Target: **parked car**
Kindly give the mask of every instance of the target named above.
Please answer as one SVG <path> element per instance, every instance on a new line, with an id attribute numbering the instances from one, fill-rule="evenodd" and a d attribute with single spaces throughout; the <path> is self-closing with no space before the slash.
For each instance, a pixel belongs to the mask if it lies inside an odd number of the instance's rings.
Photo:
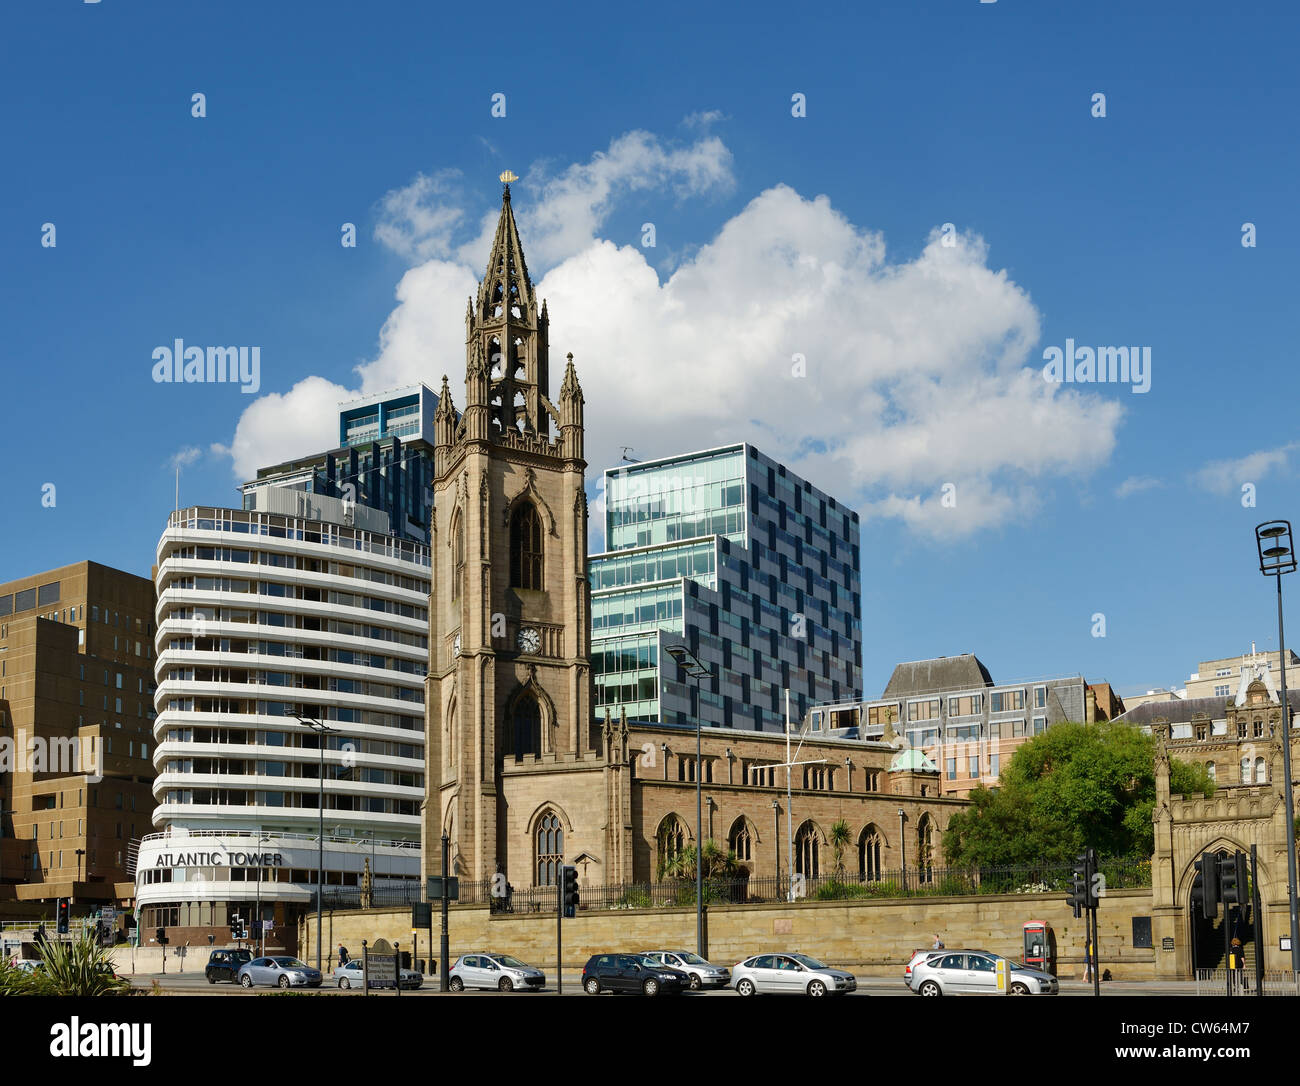
<path id="1" fill-rule="evenodd" d="M 644 952 L 642 956 L 652 959 L 662 965 L 685 972 L 689 978 L 689 986 L 694 992 L 704 987 L 726 987 L 730 979 L 730 970 L 726 967 L 712 964 L 694 952 L 675 950 Z"/>
<path id="2" fill-rule="evenodd" d="M 294 957 L 277 956 L 254 959 L 240 966 L 236 974 L 239 983 L 245 989 L 264 984 L 286 989 L 292 987 L 320 987 L 322 980 L 321 972 Z"/>
<path id="3" fill-rule="evenodd" d="M 1042 994 L 1059 994 L 1057 979 L 1050 974 L 1026 967 L 1022 963 L 985 951 L 945 950 L 926 952 L 921 960 L 914 959 L 909 964 L 908 986 L 922 996 L 939 996 L 953 994 L 997 994 L 997 961 L 1006 960 L 1010 968 L 1009 985 L 1011 995 Z"/>
<path id="4" fill-rule="evenodd" d="M 361 987 L 363 972 L 361 959 L 354 959 L 334 969 L 332 978 L 338 987 L 345 990 L 355 987 Z M 402 968 L 400 972 L 400 984 L 403 989 L 419 989 L 423 983 L 423 974 L 413 970 Z M 370 987 L 377 987 L 372 977 Z"/>
<path id="5" fill-rule="evenodd" d="M 772 993 L 805 994 L 811 996 L 823 996 L 829 994 L 845 994 L 857 990 L 856 978 L 852 973 L 828 967 L 814 958 L 799 953 L 780 953 L 753 956 L 737 964 L 732 971 L 733 985 L 741 996 Z"/>
<path id="6" fill-rule="evenodd" d="M 237 974 L 240 968 L 252 960 L 251 950 L 242 948 L 237 949 L 220 949 L 212 950 L 204 971 L 207 979 L 212 985 L 222 980 L 237 984 Z"/>
<path id="7" fill-rule="evenodd" d="M 13 964 L 14 968 L 18 969 L 26 973 L 31 974 L 44 967 L 44 962 L 39 959 L 18 959 Z"/>
<path id="8" fill-rule="evenodd" d="M 460 956 L 449 971 L 448 985 L 452 991 L 459 992 L 467 988 L 495 989 L 506 992 L 518 989 L 540 990 L 545 985 L 545 973 L 507 954 L 494 954 L 477 953 Z"/>
<path id="9" fill-rule="evenodd" d="M 595 995 L 605 991 L 652 995 L 667 994 L 678 994 L 689 987 L 689 977 L 682 971 L 667 967 L 652 959 L 638 954 L 603 954 L 592 956 L 584 966 L 581 979 L 582 986 L 588 994 Z"/>

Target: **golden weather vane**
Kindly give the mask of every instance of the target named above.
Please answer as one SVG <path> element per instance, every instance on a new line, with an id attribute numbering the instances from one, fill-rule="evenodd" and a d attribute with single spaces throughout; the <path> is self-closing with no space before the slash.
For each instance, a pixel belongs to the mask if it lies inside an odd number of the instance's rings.
<path id="1" fill-rule="evenodd" d="M 507 170 L 499 175 L 499 180 L 506 185 L 518 180 L 518 178 L 511 170 Z"/>

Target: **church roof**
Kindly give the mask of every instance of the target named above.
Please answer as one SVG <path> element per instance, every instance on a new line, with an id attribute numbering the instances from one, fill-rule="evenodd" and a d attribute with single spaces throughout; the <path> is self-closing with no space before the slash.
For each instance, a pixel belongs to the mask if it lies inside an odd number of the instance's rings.
<path id="1" fill-rule="evenodd" d="M 973 653 L 961 655 L 901 663 L 896 666 L 882 697 L 889 698 L 942 691 L 951 689 L 992 686 L 994 681 L 987 669 Z"/>
<path id="2" fill-rule="evenodd" d="M 926 756 L 920 748 L 905 748 L 890 763 L 890 772 L 915 772 L 938 773 L 938 768 L 934 762 Z"/>

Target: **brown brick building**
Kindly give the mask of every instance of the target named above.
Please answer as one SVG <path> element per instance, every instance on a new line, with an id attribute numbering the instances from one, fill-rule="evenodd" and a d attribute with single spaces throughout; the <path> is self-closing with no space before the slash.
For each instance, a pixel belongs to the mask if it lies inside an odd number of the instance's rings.
<path id="1" fill-rule="evenodd" d="M 127 868 L 129 843 L 148 828 L 152 809 L 153 587 L 149 580 L 91 562 L 82 562 L 0 585 L 0 902 L 46 902 L 66 896 L 78 903 L 107 903 L 129 895 Z"/>

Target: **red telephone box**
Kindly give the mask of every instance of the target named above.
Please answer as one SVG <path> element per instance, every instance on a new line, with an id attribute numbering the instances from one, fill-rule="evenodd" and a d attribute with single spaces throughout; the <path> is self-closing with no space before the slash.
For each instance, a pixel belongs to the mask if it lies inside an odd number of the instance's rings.
<path id="1" fill-rule="evenodd" d="M 1031 921 L 1023 924 L 1023 960 L 1026 966 L 1054 975 L 1056 962 L 1054 934 L 1050 926 L 1043 922 Z"/>

